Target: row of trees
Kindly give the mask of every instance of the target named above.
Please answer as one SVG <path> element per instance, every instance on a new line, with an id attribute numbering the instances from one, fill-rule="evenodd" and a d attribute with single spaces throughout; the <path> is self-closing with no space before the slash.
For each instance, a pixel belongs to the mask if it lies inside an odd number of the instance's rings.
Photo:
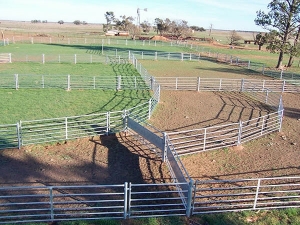
<path id="1" fill-rule="evenodd" d="M 267 50 L 273 53 L 279 53 L 278 61 L 276 68 L 281 68 L 283 60 L 284 54 L 289 54 L 289 61 L 286 67 L 291 67 L 293 63 L 294 57 L 299 56 L 300 54 L 300 47 L 299 43 L 300 31 L 300 0 L 272 0 L 268 5 L 269 12 L 265 13 L 264 11 L 258 11 L 255 23 L 268 31 L 268 32 L 264 34 L 260 33 L 256 35 L 256 42 L 260 47 L 267 43 Z"/>
<path id="2" fill-rule="evenodd" d="M 134 23 L 135 19 L 133 17 L 124 15 L 117 18 L 113 11 L 109 11 L 104 14 L 107 23 L 103 27 L 104 31 L 110 30 L 114 28 L 121 31 L 125 31 L 129 32 L 133 39 L 138 34 L 142 32 L 147 33 L 151 30 L 152 26 L 148 21 L 145 21 L 140 24 L 135 25 Z M 192 30 L 201 31 L 205 31 L 204 27 L 199 27 L 195 26 L 189 27 L 187 21 L 183 20 L 175 20 L 171 21 L 170 19 L 166 18 L 167 19 L 156 18 L 154 22 L 154 29 L 158 34 L 163 35 L 173 36 L 177 39 L 186 37 L 190 35 Z"/>

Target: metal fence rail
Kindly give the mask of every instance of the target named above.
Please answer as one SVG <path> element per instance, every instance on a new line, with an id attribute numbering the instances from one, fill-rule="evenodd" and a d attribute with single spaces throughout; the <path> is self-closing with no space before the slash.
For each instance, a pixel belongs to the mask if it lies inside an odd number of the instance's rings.
<path id="1" fill-rule="evenodd" d="M 27 88 L 30 89 L 54 88 L 70 90 L 73 89 L 99 89 L 124 90 L 128 89 L 132 90 L 137 89 L 139 90 L 150 89 L 140 76 L 107 76 L 75 75 L 35 75 L 17 74 L 12 75 L 0 75 L 0 88 L 17 89 Z"/>
<path id="2" fill-rule="evenodd" d="M 127 183 L 120 185 L 109 185 L 63 186 L 42 186 L 36 187 L 32 186 L 22 187 L 0 187 L 0 224 L 27 222 L 44 222 L 53 221 L 76 220 L 83 219 L 87 220 L 100 218 L 105 219 L 113 218 L 116 219 L 126 218 L 127 200 Z"/>
<path id="3" fill-rule="evenodd" d="M 196 181 L 195 186 L 195 190 L 193 211 L 193 215 L 197 214 L 214 213 L 248 210 L 270 209 L 283 208 L 300 207 L 299 195 L 300 189 L 300 177 L 277 177 L 273 178 L 246 179 L 232 180 L 220 180 Z"/>
<path id="4" fill-rule="evenodd" d="M 205 128 L 190 130 L 175 132 L 167 132 L 168 137 L 178 155 L 186 155 L 209 150 L 219 149 L 231 146 L 235 146 L 253 139 L 255 139 L 272 132 L 278 131 L 281 129 L 282 115 L 283 111 L 281 109 L 280 111 L 246 121 L 241 121 L 240 123 L 236 123 L 228 124 L 220 126 L 213 126 Z"/>

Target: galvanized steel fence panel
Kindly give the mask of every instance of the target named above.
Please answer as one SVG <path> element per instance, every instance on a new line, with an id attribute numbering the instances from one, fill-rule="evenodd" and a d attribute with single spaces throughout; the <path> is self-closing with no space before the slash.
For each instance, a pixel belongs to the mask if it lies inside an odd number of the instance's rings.
<path id="1" fill-rule="evenodd" d="M 128 214 L 129 212 L 129 218 L 158 217 L 167 216 L 182 216 L 186 215 L 186 210 L 185 206 L 182 201 L 182 198 L 177 191 L 177 187 L 183 183 L 174 183 L 170 184 L 129 184 L 130 191 L 129 196 L 129 207 Z M 189 191 L 186 188 L 185 192 Z"/>
<path id="2" fill-rule="evenodd" d="M 15 124 L 0 125 L 0 149 L 11 148 L 18 148 L 20 145 L 20 136 L 16 134 L 20 133 L 19 129 L 20 129 L 19 123 Z"/>
<path id="3" fill-rule="evenodd" d="M 109 218 L 119 219 L 126 218 L 127 200 L 127 182 L 123 185 L 109 185 L 63 186 L 51 186 L 47 187 L 43 186 L 19 187 L 0 187 L 0 224 L 27 222 L 48 222 L 70 220 L 78 220 L 82 219 L 86 220 L 97 219 L 111 219 Z"/>
<path id="4" fill-rule="evenodd" d="M 220 180 L 196 181 L 195 186 L 195 190 L 193 210 L 192 214 L 218 213 L 234 211 L 253 210 L 300 207 L 300 188 L 300 177 L 276 177 L 274 178 L 244 179 L 234 180 Z"/>

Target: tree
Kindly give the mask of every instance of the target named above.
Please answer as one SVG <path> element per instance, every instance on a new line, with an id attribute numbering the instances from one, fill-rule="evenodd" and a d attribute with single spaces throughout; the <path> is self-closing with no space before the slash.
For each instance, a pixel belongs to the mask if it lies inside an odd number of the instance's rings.
<path id="1" fill-rule="evenodd" d="M 175 20 L 177 21 L 172 21 L 169 26 L 169 28 L 168 30 L 172 36 L 175 36 L 177 40 L 180 38 L 190 36 L 191 32 L 191 31 L 188 25 L 188 22 L 184 20 Z"/>
<path id="2" fill-rule="evenodd" d="M 290 55 L 287 67 L 291 67 L 293 63 L 294 59 L 294 57 L 296 57 L 300 55 L 300 46 L 298 42 L 299 41 L 300 33 L 300 27 L 299 25 L 297 32 L 296 32 L 294 41 L 292 49 L 290 51 Z"/>
<path id="3" fill-rule="evenodd" d="M 140 25 L 144 33 L 149 33 L 151 29 L 151 24 L 147 21 L 145 21 L 140 24 Z"/>
<path id="4" fill-rule="evenodd" d="M 194 26 L 190 26 L 190 27 L 192 30 L 201 32 L 206 31 L 203 27 Z"/>
<path id="5" fill-rule="evenodd" d="M 300 0 L 274 0 L 268 4 L 268 9 L 270 10 L 267 14 L 261 10 L 257 12 L 257 18 L 254 20 L 257 26 L 258 25 L 269 31 L 273 31 L 272 35 L 276 35 L 266 48 L 273 53 L 279 53 L 278 61 L 276 67 L 277 68 L 281 68 L 284 54 L 286 53 L 289 54 L 294 51 L 290 44 L 289 40 L 293 34 L 294 31 L 299 23 Z"/>
<path id="6" fill-rule="evenodd" d="M 129 26 L 133 24 L 134 18 L 130 16 L 128 17 L 124 15 L 119 17 L 121 18 L 121 20 L 117 19 L 116 21 L 115 19 L 117 29 L 123 31 L 129 31 Z"/>
<path id="7" fill-rule="evenodd" d="M 60 25 L 64 24 L 64 21 L 63 20 L 59 20 L 58 22 Z"/>
<path id="8" fill-rule="evenodd" d="M 262 46 L 266 43 L 267 43 L 267 34 L 258 33 L 255 37 L 255 40 L 254 40 L 257 45 L 259 46 L 259 50 L 261 50 Z"/>
<path id="9" fill-rule="evenodd" d="M 229 42 L 229 45 L 238 45 L 238 42 L 243 39 L 240 35 L 239 36 L 235 30 L 231 31 L 230 31 L 228 38 Z"/>
<path id="10" fill-rule="evenodd" d="M 76 25 L 80 25 L 81 23 L 81 21 L 79 20 L 75 20 L 73 23 Z"/>
<path id="11" fill-rule="evenodd" d="M 164 19 L 166 20 L 159 19 L 161 18 L 156 18 L 154 23 L 156 24 L 156 29 L 157 35 L 159 31 L 160 35 L 161 37 L 164 34 L 168 33 L 170 29 L 171 21 L 169 18 Z"/>
<path id="12" fill-rule="evenodd" d="M 112 24 L 115 20 L 115 16 L 113 11 L 108 11 L 104 14 L 106 21 L 106 26 L 103 26 L 104 31 L 108 31 L 108 30 L 112 29 Z"/>

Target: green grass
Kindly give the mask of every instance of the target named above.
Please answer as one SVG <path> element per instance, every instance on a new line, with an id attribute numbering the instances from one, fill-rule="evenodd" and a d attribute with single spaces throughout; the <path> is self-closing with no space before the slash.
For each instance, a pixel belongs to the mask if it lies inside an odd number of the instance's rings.
<path id="1" fill-rule="evenodd" d="M 0 109 L 1 113 L 0 124 L 10 124 L 15 123 L 20 120 L 31 120 L 49 118 L 67 117 L 71 116 L 96 113 L 100 113 L 110 111 L 116 111 L 128 109 L 138 104 L 146 102 L 150 98 L 150 94 L 148 90 L 143 91 L 129 90 L 118 91 L 108 90 L 76 90 L 68 91 L 56 89 L 38 89 L 32 90 L 24 89 L 14 90 L 0 89 L 1 103 Z"/>

